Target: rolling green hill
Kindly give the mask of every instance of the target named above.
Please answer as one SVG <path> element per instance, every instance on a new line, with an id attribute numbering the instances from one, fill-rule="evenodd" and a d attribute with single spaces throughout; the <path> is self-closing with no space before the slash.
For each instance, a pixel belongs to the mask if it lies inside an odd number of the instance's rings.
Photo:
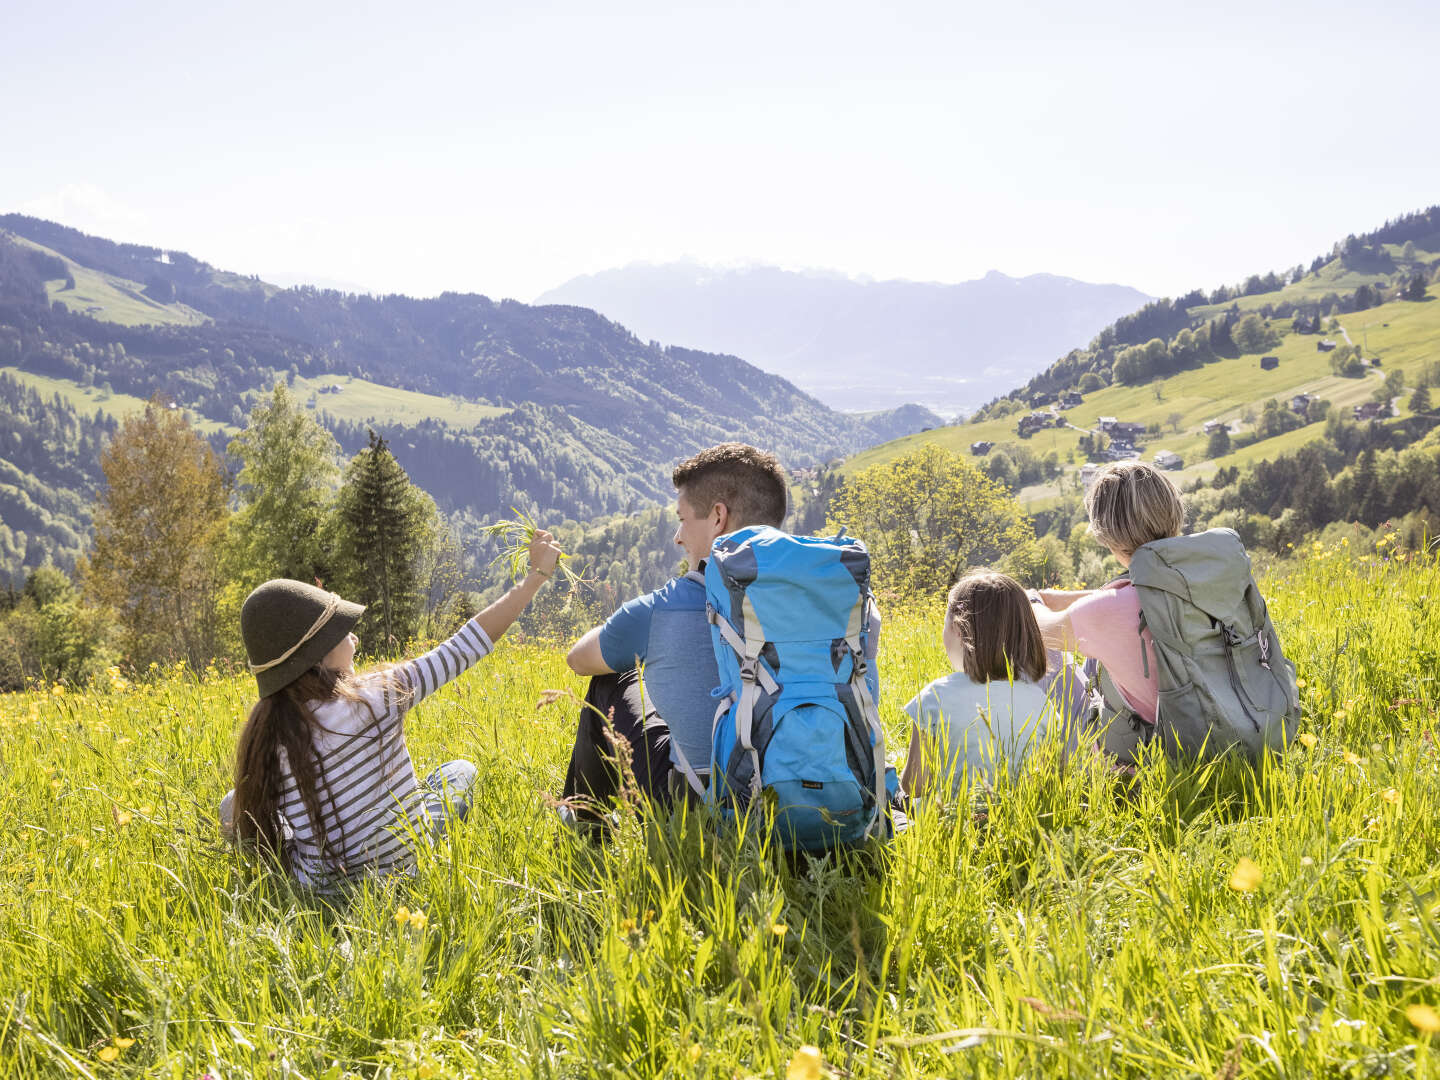
<path id="1" fill-rule="evenodd" d="M 210 266 L 182 252 L 110 241 L 21 215 L 0 215 L 0 366 L 17 381 L 5 400 L 24 413 L 4 418 L 0 515 L 12 534 L 0 539 L 0 581 L 49 559 L 68 567 L 80 553 L 98 473 L 94 461 L 38 474 L 34 457 L 22 468 L 15 444 L 41 430 L 68 454 L 101 417 L 113 422 L 158 392 L 186 410 L 219 450 L 242 424 L 253 403 L 280 379 L 292 384 L 350 455 L 364 445 L 369 427 L 386 438 L 402 465 L 454 520 L 470 524 L 518 509 L 551 520 L 586 520 L 635 510 L 668 499 L 672 464 L 706 445 L 737 437 L 768 447 L 792 466 L 818 465 L 885 439 L 941 421 L 916 406 L 863 417 L 841 413 L 738 358 L 651 344 L 591 310 L 557 305 L 538 307 L 451 292 L 432 299 L 360 296 L 305 287 L 285 290 Z"/>
<path id="2" fill-rule="evenodd" d="M 1333 410 L 1347 415 L 1355 405 L 1370 401 L 1388 371 L 1408 370 L 1413 379 L 1422 364 L 1440 360 L 1440 289 L 1431 283 L 1423 301 L 1390 298 L 1381 305 L 1335 314 L 1339 327 L 1322 333 L 1296 332 L 1294 317 L 1273 315 L 1280 308 L 1309 305 L 1313 314 L 1328 315 L 1336 300 L 1318 312 L 1312 310 L 1323 299 L 1363 286 L 1393 292 L 1413 275 L 1440 264 L 1440 237 L 1421 235 L 1434 249 L 1415 244 L 1372 242 L 1380 253 L 1360 243 L 1358 253 L 1334 257 L 1285 287 L 1214 304 L 1198 304 L 1185 308 L 1188 326 L 1204 326 L 1208 320 L 1231 324 L 1244 313 L 1272 313 L 1266 325 L 1280 336 L 1280 344 L 1255 351 L 1209 356 L 1205 362 L 1133 384 L 1112 381 L 1083 395 L 1082 405 L 1056 410 L 1070 426 L 1044 428 L 1022 439 L 1017 424 L 1026 413 L 1052 408 L 1027 404 L 1032 397 L 1078 384 L 1082 372 L 1119 353 L 1126 341 L 1122 322 L 1102 335 L 1086 354 L 1072 354 L 1036 380 L 988 406 L 974 421 L 914 434 L 868 449 L 846 460 L 841 469 L 847 474 L 894 458 L 921 444 L 934 443 L 967 455 L 973 442 L 992 442 L 995 451 L 1057 456 L 1061 476 L 1024 487 L 1018 495 L 1031 508 L 1043 507 L 1065 491 L 1078 492 L 1080 466 L 1086 459 L 1080 441 L 1102 416 L 1145 425 L 1150 430 L 1139 445 L 1145 459 L 1169 450 L 1186 462 L 1178 477 L 1182 483 L 1212 476 L 1220 467 L 1243 466 L 1295 450 L 1321 437 L 1325 425 L 1314 423 L 1243 446 L 1224 456 L 1205 461 L 1208 439 L 1202 427 L 1209 420 L 1225 421 L 1238 441 L 1253 431 L 1255 418 L 1269 398 L 1285 403 L 1301 392 L 1329 401 Z M 1329 338 L 1344 346 L 1347 335 L 1366 357 L 1382 361 L 1358 379 L 1333 373 L 1329 353 L 1318 350 L 1318 341 Z M 1277 357 L 1278 367 L 1262 370 L 1261 356 Z M 1394 403 L 1397 418 L 1408 415 L 1404 397 Z M 1369 263 L 1371 272 L 1355 268 Z"/>

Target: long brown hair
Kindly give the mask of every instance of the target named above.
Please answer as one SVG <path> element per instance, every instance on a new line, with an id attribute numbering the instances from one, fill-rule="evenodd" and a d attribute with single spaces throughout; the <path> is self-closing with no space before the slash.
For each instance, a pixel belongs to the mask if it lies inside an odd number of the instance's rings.
<path id="1" fill-rule="evenodd" d="M 278 752 L 282 747 L 314 829 L 317 843 L 323 855 L 331 851 L 318 794 L 321 767 L 312 736 L 318 726 L 310 706 L 336 699 L 362 701 L 349 674 L 317 665 L 278 691 L 257 701 L 238 739 L 233 812 L 238 840 L 278 859 L 288 870 L 289 860 L 280 823 L 280 806 L 284 780 Z"/>
<path id="2" fill-rule="evenodd" d="M 1044 676 L 1047 664 L 1045 648 L 1038 624 L 1025 590 L 1010 576 L 995 571 L 975 571 L 962 578 L 949 592 L 946 618 L 953 624 L 962 646 L 964 672 L 977 682 L 1022 678 L 1037 681 Z"/>

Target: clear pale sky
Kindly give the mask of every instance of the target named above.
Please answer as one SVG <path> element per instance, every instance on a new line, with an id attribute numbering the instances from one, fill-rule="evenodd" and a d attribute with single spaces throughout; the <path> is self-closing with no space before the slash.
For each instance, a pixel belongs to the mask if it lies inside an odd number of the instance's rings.
<path id="1" fill-rule="evenodd" d="M 263 275 L 289 272 L 425 296 L 449 289 L 528 299 L 574 275 L 640 260 L 756 261 L 910 279 L 960 282 L 995 268 L 1013 275 L 1048 271 L 1168 295 L 1306 261 L 1345 234 L 1440 200 L 1440 21 L 1430 0 L 1404 0 L 1377 7 L 1335 2 L 1102 3 L 728 3 L 707 8 L 666 2 L 379 4 L 257 0 L 243 5 L 9 0 L 0 12 L 0 209 L 45 216 L 104 236 L 181 249 L 224 268 Z"/>

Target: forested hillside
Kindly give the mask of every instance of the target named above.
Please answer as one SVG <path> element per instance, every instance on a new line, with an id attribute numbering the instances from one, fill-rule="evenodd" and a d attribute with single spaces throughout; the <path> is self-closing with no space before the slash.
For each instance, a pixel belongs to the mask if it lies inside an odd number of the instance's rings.
<path id="1" fill-rule="evenodd" d="M 310 400 L 348 454 L 358 451 L 372 428 L 386 437 L 404 468 L 450 512 L 464 519 L 485 519 L 513 507 L 548 517 L 584 520 L 644 506 L 669 496 L 668 467 L 701 446 L 739 436 L 768 447 L 793 466 L 813 465 L 939 421 L 917 409 L 858 417 L 833 411 L 784 381 L 736 358 L 651 344 L 588 309 L 527 305 L 450 292 L 434 299 L 359 296 L 306 288 L 285 290 L 214 268 L 184 253 L 100 239 L 45 221 L 10 214 L 0 218 L 0 367 L 19 379 L 32 376 L 142 399 L 159 392 L 190 412 L 220 450 L 264 392 L 280 379 L 313 386 Z M 12 576 L 48 557 L 69 566 L 79 552 L 96 477 L 93 449 L 63 403 L 48 396 L 25 413 L 60 440 L 59 464 L 23 466 L 11 443 L 0 448 L 0 517 L 13 532 L 0 570 Z M 347 375 L 379 388 L 373 415 L 342 417 L 326 408 Z M 431 395 L 434 414 L 419 419 L 411 402 L 400 420 L 386 412 L 384 387 Z M 455 399 L 484 407 L 473 422 L 443 419 Z"/>
<path id="2" fill-rule="evenodd" d="M 1233 526 L 1253 550 L 1279 555 L 1344 529 L 1347 542 L 1372 550 L 1390 546 L 1421 547 L 1440 532 L 1440 417 L 1432 395 L 1440 391 L 1440 206 L 1336 243 L 1331 252 L 1283 274 L 1254 275 L 1243 284 L 1153 304 L 1105 329 L 1087 349 L 1074 351 L 1024 387 L 992 402 L 969 422 L 901 438 L 849 458 L 841 470 L 849 477 L 934 445 L 962 456 L 1015 495 L 1032 517 L 1051 579 L 1097 581 L 1120 568 L 1103 566 L 1087 536 L 1082 499 L 1088 472 L 1107 460 L 1142 457 L 1168 467 L 1187 495 L 1191 527 Z"/>

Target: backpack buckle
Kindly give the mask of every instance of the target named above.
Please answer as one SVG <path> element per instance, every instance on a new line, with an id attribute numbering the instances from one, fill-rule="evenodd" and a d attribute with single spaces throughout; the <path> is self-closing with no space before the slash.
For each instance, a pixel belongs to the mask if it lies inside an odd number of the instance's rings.
<path id="1" fill-rule="evenodd" d="M 1262 627 L 1257 633 L 1257 641 L 1260 653 L 1261 665 L 1270 671 L 1269 656 L 1270 650 L 1268 638 Z"/>

